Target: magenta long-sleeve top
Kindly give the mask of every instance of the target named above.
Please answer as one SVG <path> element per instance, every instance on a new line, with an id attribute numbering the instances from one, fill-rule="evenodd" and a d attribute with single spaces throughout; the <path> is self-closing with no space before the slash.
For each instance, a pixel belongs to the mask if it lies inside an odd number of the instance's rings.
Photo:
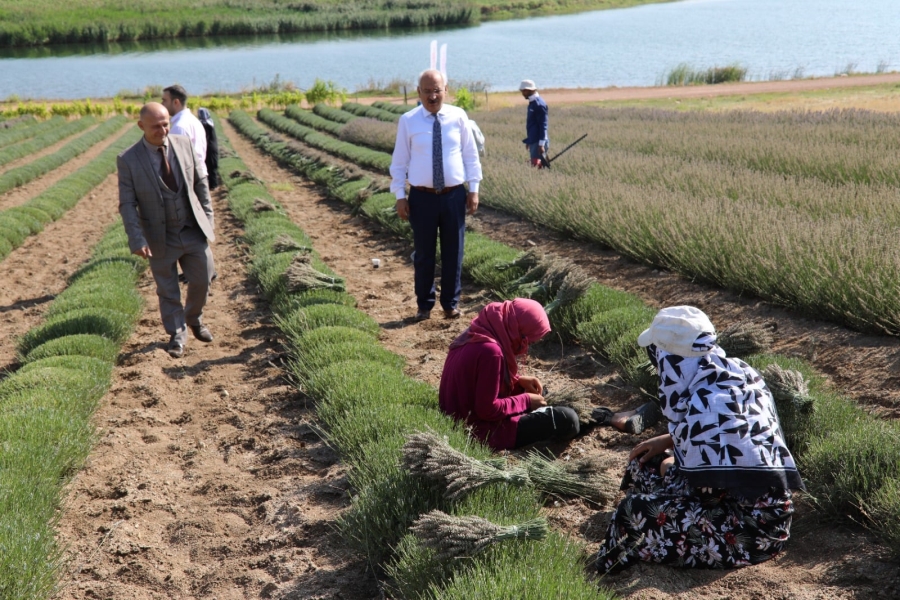
<path id="1" fill-rule="evenodd" d="M 528 393 L 513 394 L 514 390 L 503 379 L 505 364 L 501 348 L 497 343 L 469 343 L 449 351 L 443 370 L 439 390 L 439 404 L 442 411 L 458 420 L 464 421 L 472 427 L 474 435 L 496 450 L 514 448 L 519 416 L 528 411 L 530 403 Z"/>

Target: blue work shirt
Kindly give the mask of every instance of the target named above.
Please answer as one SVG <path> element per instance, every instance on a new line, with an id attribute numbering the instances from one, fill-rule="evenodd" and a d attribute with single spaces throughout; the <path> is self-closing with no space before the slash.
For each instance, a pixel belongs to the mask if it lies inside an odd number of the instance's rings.
<path id="1" fill-rule="evenodd" d="M 522 142 L 526 144 L 545 143 L 548 139 L 548 128 L 549 124 L 548 111 L 548 107 L 545 101 L 536 92 L 528 98 L 529 102 L 527 112 L 526 130 L 527 136 Z"/>

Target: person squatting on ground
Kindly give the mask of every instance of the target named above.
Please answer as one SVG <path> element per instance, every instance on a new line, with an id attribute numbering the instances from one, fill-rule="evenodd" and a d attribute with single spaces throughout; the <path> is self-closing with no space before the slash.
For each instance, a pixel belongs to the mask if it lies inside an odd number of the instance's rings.
<path id="1" fill-rule="evenodd" d="M 542 167 L 541 157 L 545 157 L 549 147 L 549 137 L 548 132 L 549 122 L 548 107 L 545 101 L 540 96 L 533 80 L 526 80 L 521 81 L 519 88 L 524 98 L 528 100 L 526 127 L 526 137 L 523 142 L 529 152 L 532 166 Z"/>
<path id="2" fill-rule="evenodd" d="M 429 318 L 436 301 L 435 274 L 436 245 L 439 236 L 441 252 L 441 284 L 440 303 L 447 318 L 458 318 L 461 314 L 459 305 L 466 213 L 473 215 L 478 208 L 478 187 L 483 174 L 474 138 L 468 126 L 468 118 L 464 110 L 444 103 L 447 83 L 439 70 L 427 70 L 420 75 L 417 89 L 421 105 L 400 117 L 390 171 L 392 179 L 391 190 L 395 195 L 397 215 L 411 224 L 414 240 L 414 279 L 418 310 L 415 319 L 419 321 Z M 408 199 L 406 193 L 407 180 L 410 186 Z"/>
<path id="3" fill-rule="evenodd" d="M 470 426 L 473 435 L 496 450 L 511 449 L 550 439 L 571 439 L 580 433 L 578 413 L 568 407 L 548 407 L 542 393 L 543 387 L 538 378 L 519 375 L 517 357 L 527 354 L 529 344 L 537 342 L 550 331 L 549 320 L 541 304 L 532 299 L 519 299 L 488 304 L 471 323 L 469 327 L 452 342 L 444 365 L 439 388 L 439 406 L 443 412 Z"/>
<path id="4" fill-rule="evenodd" d="M 195 338 L 208 343 L 214 339 L 202 320 L 203 309 L 206 303 L 209 286 L 211 259 L 208 242 L 215 240 L 213 211 L 205 173 L 201 174 L 189 137 L 169 134 L 169 115 L 163 104 L 149 103 L 142 107 L 138 124 L 145 136 L 117 157 L 119 208 L 132 254 L 147 258 L 156 284 L 162 322 L 170 338 L 166 350 L 174 358 L 183 356 L 189 326 Z M 182 306 L 176 264 L 180 264 L 189 281 L 184 305 Z"/>
<path id="5" fill-rule="evenodd" d="M 617 572 L 640 560 L 683 567 L 730 568 L 760 563 L 780 553 L 788 539 L 793 512 L 792 491 L 805 488 L 785 441 L 772 396 L 759 373 L 740 359 L 728 358 L 716 342 L 716 331 L 706 315 L 695 307 L 679 306 L 662 309 L 638 339 L 659 374 L 659 406 L 668 423 L 669 433 L 642 442 L 632 450 L 622 486 L 626 494 L 613 513 L 595 564 L 601 574 Z"/>

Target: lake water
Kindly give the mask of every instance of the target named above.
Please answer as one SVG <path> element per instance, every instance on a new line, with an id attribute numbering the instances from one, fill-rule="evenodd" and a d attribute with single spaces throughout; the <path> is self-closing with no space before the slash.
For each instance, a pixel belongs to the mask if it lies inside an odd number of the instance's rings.
<path id="1" fill-rule="evenodd" d="M 74 47 L 0 53 L 0 97 L 72 99 L 111 96 L 124 91 L 141 91 L 147 86 L 180 83 L 191 93 L 234 92 L 271 82 L 276 75 L 305 89 L 319 76 L 352 91 L 373 80 L 386 82 L 396 78 L 412 82 L 420 71 L 428 67 L 431 40 L 447 45 L 447 71 L 452 82 L 482 82 L 494 91 L 515 90 L 520 79 L 531 78 L 542 88 L 567 87 L 652 86 L 681 62 L 697 69 L 739 63 L 753 80 L 806 76 L 829 76 L 848 71 L 868 72 L 900 70 L 900 0 L 684 0 L 677 2 L 572 15 L 487 23 L 477 27 L 384 34 L 363 33 L 238 40 L 219 43 L 215 40 L 179 41 L 104 48 Z"/>

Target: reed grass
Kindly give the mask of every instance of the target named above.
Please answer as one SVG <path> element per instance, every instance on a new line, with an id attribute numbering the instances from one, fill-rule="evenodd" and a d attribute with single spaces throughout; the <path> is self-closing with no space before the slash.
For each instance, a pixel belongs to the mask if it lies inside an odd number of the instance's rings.
<path id="1" fill-rule="evenodd" d="M 778 302 L 861 330 L 900 333 L 900 290 L 890 283 L 899 265 L 900 243 L 892 233 L 898 222 L 898 197 L 893 191 L 900 168 L 896 158 L 900 137 L 883 134 L 899 125 L 898 116 L 840 110 L 819 115 L 791 113 L 769 115 L 746 113 L 687 115 L 650 110 L 577 109 L 557 111 L 553 126 L 562 142 L 586 131 L 588 138 L 564 156 L 551 172 L 529 170 L 516 140 L 521 115 L 499 111 L 479 116 L 479 122 L 497 144 L 485 161 L 485 170 L 496 174 L 481 185 L 484 203 L 524 216 L 567 235 L 609 247 L 639 261 L 677 271 L 689 277 Z"/>
<path id="2" fill-rule="evenodd" d="M 696 69 L 685 63 L 680 63 L 665 76 L 665 85 L 677 86 L 727 83 L 745 81 L 747 74 L 747 69 L 736 64 L 721 67 L 715 66 L 704 69 Z"/>

